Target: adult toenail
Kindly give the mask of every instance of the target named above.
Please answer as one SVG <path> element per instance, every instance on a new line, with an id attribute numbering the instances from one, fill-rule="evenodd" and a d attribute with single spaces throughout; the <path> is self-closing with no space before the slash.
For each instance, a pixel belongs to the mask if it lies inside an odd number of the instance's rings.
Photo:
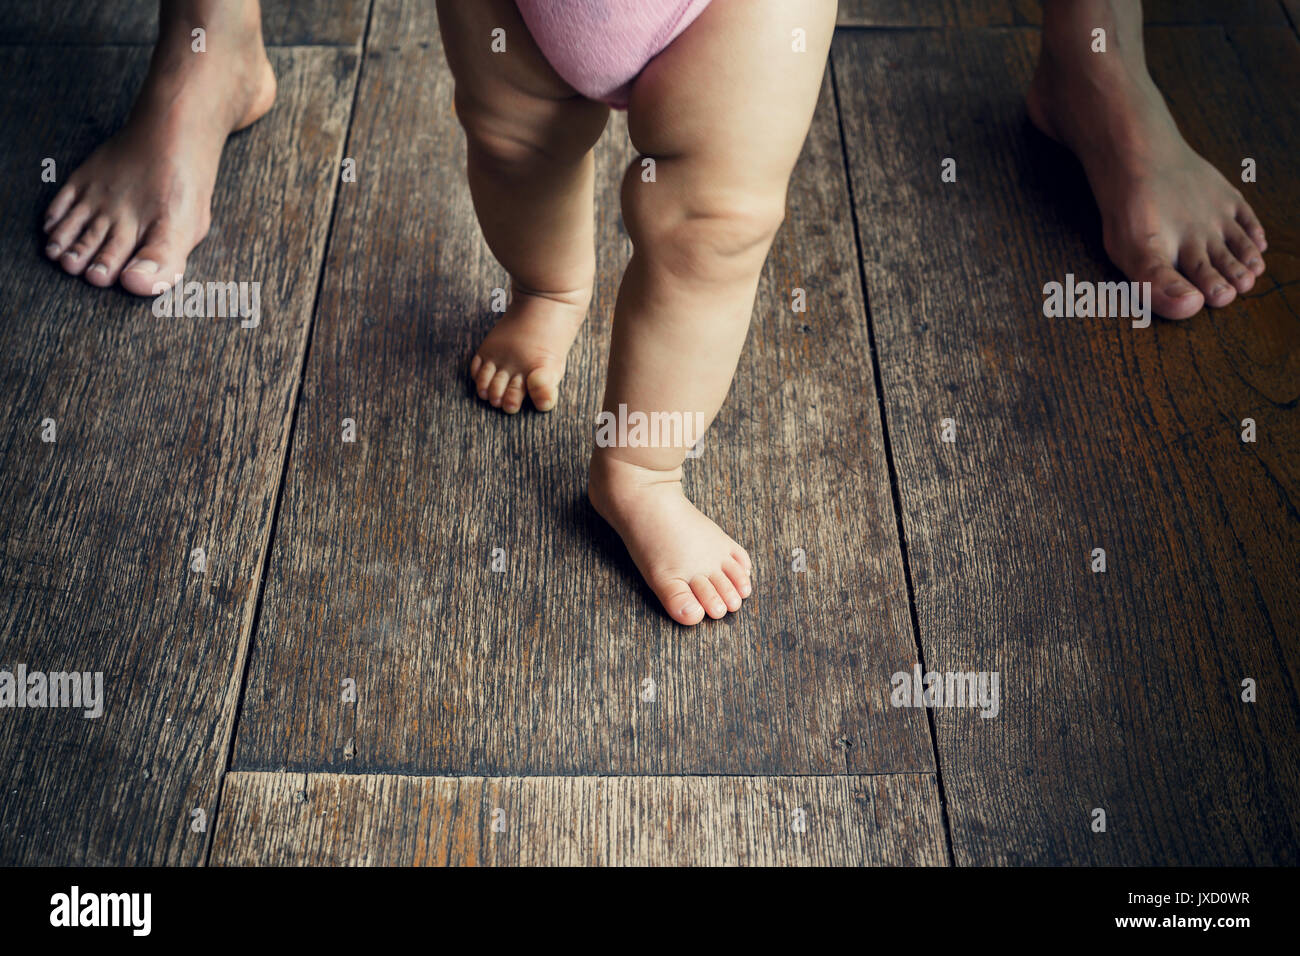
<path id="1" fill-rule="evenodd" d="M 67 257 L 74 260 L 80 257 L 80 253 L 73 249 L 71 249 L 63 254 Z"/>
<path id="2" fill-rule="evenodd" d="M 1192 294 L 1194 290 L 1191 287 L 1181 283 L 1177 283 L 1169 286 L 1164 290 L 1166 294 L 1172 297 L 1180 297 Z"/>
<path id="3" fill-rule="evenodd" d="M 46 250 L 47 255 L 51 257 L 55 257 L 59 255 L 61 248 L 57 243 L 52 242 L 47 245 Z"/>
<path id="4" fill-rule="evenodd" d="M 136 260 L 127 266 L 126 271 L 146 272 L 151 273 L 157 271 L 159 265 L 151 260 Z"/>
<path id="5" fill-rule="evenodd" d="M 1211 291 L 1211 295 L 1216 296 L 1226 291 L 1226 287 L 1222 285 L 1215 285 Z"/>
<path id="6" fill-rule="evenodd" d="M 701 605 L 693 603 L 683 607 L 682 612 L 685 615 L 691 615 L 702 610 Z"/>
<path id="7" fill-rule="evenodd" d="M 93 274 L 95 273 L 103 275 L 103 274 L 107 274 L 108 270 L 107 266 L 102 263 L 96 263 L 90 267 L 89 272 Z"/>

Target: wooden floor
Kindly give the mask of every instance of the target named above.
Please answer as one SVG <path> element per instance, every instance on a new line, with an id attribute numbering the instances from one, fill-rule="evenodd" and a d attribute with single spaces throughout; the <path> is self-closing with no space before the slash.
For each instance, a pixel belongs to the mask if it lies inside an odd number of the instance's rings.
<path id="1" fill-rule="evenodd" d="M 506 280 L 479 236 L 462 176 L 464 150 L 431 3 L 414 0 L 267 0 L 264 21 L 281 90 L 273 113 L 228 143 L 209 236 L 191 259 L 189 278 L 260 281 L 262 322 L 155 318 L 148 303 L 67 278 L 42 259 L 37 224 L 55 188 L 37 177 L 45 156 L 65 175 L 124 118 L 148 60 L 151 4 L 1 1 L 0 156 L 6 171 L 0 239 L 0 669 L 103 671 L 104 716 L 54 709 L 0 710 L 0 863 L 221 865 L 267 863 L 1295 864 L 1300 861 L 1300 416 L 1299 39 L 1281 2 L 1148 3 L 1148 60 L 1190 142 L 1230 176 L 1251 156 L 1259 182 L 1241 186 L 1269 229 L 1268 273 L 1251 294 L 1213 316 L 1133 330 L 1126 321 L 1043 318 L 1041 286 L 1066 274 L 1113 280 L 1080 168 L 1026 124 L 1022 96 L 1039 43 L 1033 0 L 945 0 L 921 18 L 899 0 L 845 0 L 819 107 L 758 296 L 754 326 L 729 400 L 687 480 L 692 497 L 751 550 L 758 590 L 740 615 L 688 631 L 666 620 L 615 538 L 584 502 L 583 485 L 618 279 L 629 252 L 616 185 L 632 153 L 620 115 L 598 148 L 599 287 L 556 413 L 509 418 L 483 410 L 464 383 L 464 362 L 490 323 L 489 294 Z M 913 668 L 999 674 L 1000 712 L 891 707 L 891 675 Z M 958 182 L 940 182 L 942 158 L 957 158 Z M 339 182 L 343 158 L 356 159 L 357 182 Z M 793 288 L 807 290 L 807 313 L 790 311 Z M 1106 550 L 1106 574 L 1090 571 L 1093 548 Z M 1257 442 L 1240 441 L 1242 419 L 1255 419 Z"/>

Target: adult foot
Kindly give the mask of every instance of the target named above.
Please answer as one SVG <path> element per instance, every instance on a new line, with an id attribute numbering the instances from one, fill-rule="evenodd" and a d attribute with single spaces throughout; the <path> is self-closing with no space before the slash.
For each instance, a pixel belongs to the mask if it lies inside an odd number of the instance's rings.
<path id="1" fill-rule="evenodd" d="M 519 412 L 526 395 L 540 412 L 554 409 L 558 396 L 558 385 L 565 372 L 567 355 L 586 315 L 592 293 L 590 288 L 569 293 L 545 294 L 522 291 L 516 286 L 506 311 L 482 342 L 470 365 L 470 374 L 480 398 L 510 414 Z"/>
<path id="2" fill-rule="evenodd" d="M 1262 226 L 1242 194 L 1185 142 L 1146 68 L 1136 4 L 1115 4 L 1102 0 L 1076 0 L 1068 5 L 1045 6 L 1042 54 L 1028 95 L 1028 114 L 1039 129 L 1074 152 L 1083 166 L 1102 216 L 1105 249 L 1112 262 L 1132 280 L 1151 283 L 1154 311 L 1167 318 L 1184 320 L 1206 305 L 1220 308 L 1251 288 L 1265 269 L 1262 253 L 1268 247 Z M 1107 28 L 1108 52 L 1093 53 L 1089 44 L 1094 27 Z"/>
<path id="3" fill-rule="evenodd" d="M 93 285 L 107 287 L 118 281 L 134 295 L 155 295 L 184 272 L 187 255 L 208 232 L 210 205 L 222 149 L 228 135 L 253 123 L 272 107 L 277 84 L 262 43 L 259 8 L 255 0 L 195 0 L 165 6 L 148 75 L 125 126 L 78 167 L 51 203 L 45 217 L 46 254 L 71 275 L 82 275 Z M 195 51 L 195 29 L 203 29 L 204 52 Z"/>
<path id="4" fill-rule="evenodd" d="M 591 461 L 588 494 L 597 512 L 618 532 L 637 567 L 670 616 L 683 625 L 699 624 L 706 613 L 715 620 L 740 609 L 743 598 L 750 596 L 752 563 L 747 552 L 686 498 L 681 487 L 681 468 L 668 472 L 655 471 L 616 459 L 598 449 Z"/>

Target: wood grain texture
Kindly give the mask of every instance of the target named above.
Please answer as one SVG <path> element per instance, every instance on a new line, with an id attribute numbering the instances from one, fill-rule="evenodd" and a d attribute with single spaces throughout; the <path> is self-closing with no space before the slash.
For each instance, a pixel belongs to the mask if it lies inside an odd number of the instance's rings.
<path id="1" fill-rule="evenodd" d="M 914 0 L 839 0 L 839 25 L 865 27 L 989 27 L 1034 26 L 1041 24 L 1041 0 L 925 0 L 919 3 Z M 1143 3 L 1144 19 L 1150 24 L 1282 25 L 1285 20 L 1278 0 L 1147 0 Z"/>
<path id="2" fill-rule="evenodd" d="M 857 777 L 414 777 L 383 775 L 233 773 L 228 777 L 210 863 L 217 866 L 626 865 L 788 866 L 945 865 L 937 787 L 931 774 L 911 774 Z"/>
<path id="3" fill-rule="evenodd" d="M 833 62 L 846 139 L 924 656 L 930 669 L 1001 673 L 1002 714 L 988 721 L 951 708 L 935 710 L 939 754 L 957 863 L 1296 864 L 1300 816 L 1299 703 L 1300 597 L 1295 587 L 1300 378 L 1296 145 L 1300 138 L 1297 41 L 1288 29 L 1177 29 L 1148 31 L 1150 65 L 1191 143 L 1234 180 L 1246 155 L 1270 172 L 1242 187 L 1269 230 L 1268 274 L 1250 295 L 1221 312 L 1139 330 L 1116 319 L 1044 319 L 1041 286 L 1068 273 L 1112 281 L 1086 183 L 1073 159 L 1027 126 L 1021 96 L 1033 66 L 1033 38 L 1019 33 L 962 31 L 906 35 L 850 33 L 836 37 Z M 1099 546 L 1108 552 L 1107 573 L 1090 573 L 1090 553 Z M 940 183 L 942 158 L 957 159 L 958 183 Z M 1258 421 L 1258 444 L 1239 441 L 1246 416 Z M 1244 678 L 1259 682 L 1258 703 L 1239 700 Z M 1108 832 L 1090 832 L 1092 809 L 1108 812 Z M 954 445 L 938 440 L 945 416 L 958 423 Z"/>
<path id="4" fill-rule="evenodd" d="M 839 0 L 838 25 L 842 27 L 974 27 L 1027 25 L 1041 23 L 1040 0 L 930 0 L 920 3 L 909 0 Z"/>
<path id="5" fill-rule="evenodd" d="M 683 630 L 666 618 L 613 534 L 586 504 L 585 483 L 617 284 L 630 249 L 618 214 L 617 187 L 631 154 L 620 116 L 598 149 L 598 281 L 591 317 L 572 354 L 558 411 L 507 417 L 478 403 L 466 379 L 467 360 L 490 325 L 489 298 L 507 280 L 481 240 L 464 181 L 463 139 L 452 113 L 452 87 L 439 43 L 392 52 L 380 42 L 367 56 L 349 153 L 358 159 L 359 182 L 343 189 L 235 751 L 234 768 L 488 774 L 927 771 L 933 762 L 924 715 L 888 706 L 889 676 L 916 658 L 880 431 L 837 125 L 828 87 L 790 192 L 789 215 L 761 282 L 755 324 L 732 391 L 702 458 L 687 465 L 688 492 L 750 549 L 757 565 L 756 594 L 737 617 Z M 790 311 L 790 289 L 808 290 L 808 313 Z M 356 422 L 356 443 L 341 443 L 343 419 Z M 808 554 L 808 572 L 791 571 L 796 547 Z M 491 572 L 493 549 L 505 552 L 506 572 Z M 342 700 L 348 678 L 360 689 L 355 703 Z M 653 680 L 656 701 L 640 699 Z"/>
<path id="6" fill-rule="evenodd" d="M 1285 9 L 1289 20 L 1293 28 L 1300 34 L 1300 0 L 1282 0 Z"/>
<path id="7" fill-rule="evenodd" d="M 27 0 L 0 0 L 0 43 L 36 45 L 45 44 L 152 44 L 156 38 L 158 3 L 154 0 L 99 0 L 90 4 L 84 0 L 43 0 L 35 4 Z M 326 45 L 359 46 L 363 36 L 370 0 L 262 0 L 264 40 L 269 45 Z"/>
<path id="8" fill-rule="evenodd" d="M 353 53 L 320 49 L 274 52 L 280 99 L 270 115 L 229 142 L 214 202 L 214 229 L 192 257 L 188 279 L 261 282 L 261 326 L 244 330 L 237 319 L 156 318 L 149 300 L 95 289 L 44 260 L 37 225 L 57 186 L 39 184 L 42 157 L 56 157 L 61 178 L 124 117 L 148 61 L 146 49 L 84 50 L 78 71 L 68 72 L 65 53 L 48 49 L 0 51 L 4 75 L 30 77 L 30 84 L 0 86 L 0 158 L 11 175 L 0 197 L 0 285 L 6 297 L 0 351 L 0 669 L 101 671 L 107 700 L 103 716 L 92 720 L 67 710 L 0 710 L 0 863 L 187 864 L 201 858 L 208 835 L 189 830 L 192 808 L 212 810 L 232 731 L 241 667 L 280 478 L 357 60 Z M 206 574 L 191 573 L 187 563 L 196 546 L 207 552 Z M 41 421 L 55 419 L 57 442 L 41 443 Z M 86 96 L 86 76 L 100 77 L 94 98 Z"/>
<path id="9" fill-rule="evenodd" d="M 370 48 L 395 47 L 439 42 L 439 32 L 435 4 L 421 0 L 375 0 L 370 23 Z"/>

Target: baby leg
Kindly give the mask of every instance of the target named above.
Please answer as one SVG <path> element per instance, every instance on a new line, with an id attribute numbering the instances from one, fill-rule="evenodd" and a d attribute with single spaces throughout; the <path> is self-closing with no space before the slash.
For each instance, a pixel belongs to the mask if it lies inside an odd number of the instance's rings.
<path id="1" fill-rule="evenodd" d="M 817 102 L 836 12 L 835 0 L 715 0 L 688 29 L 648 65 L 634 83 L 629 103 L 629 133 L 642 157 L 655 160 L 653 182 L 641 157 L 625 175 L 622 196 L 624 217 L 634 248 L 617 300 L 604 410 L 611 413 L 680 413 L 711 423 L 727 394 L 747 332 L 763 262 L 784 214 L 786 188 Z M 595 508 L 619 532 L 644 577 L 675 621 L 690 625 L 737 610 L 751 590 L 751 563 L 746 551 L 685 499 L 681 485 L 684 448 L 602 446 L 599 440 L 590 467 L 589 494 Z"/>
<path id="2" fill-rule="evenodd" d="M 469 368 L 480 397 L 509 413 L 519 412 L 526 393 L 540 411 L 553 409 L 568 352 L 590 304 L 595 264 L 593 208 L 594 166 L 590 152 L 604 128 L 609 108 L 581 97 L 554 72 L 532 40 L 513 2 L 506 0 L 438 0 L 440 34 L 455 81 L 455 109 L 467 136 L 469 184 L 480 225 L 489 247 L 511 277 L 512 295 L 508 308 L 481 345 Z M 493 30 L 504 29 L 505 52 L 493 52 Z"/>

